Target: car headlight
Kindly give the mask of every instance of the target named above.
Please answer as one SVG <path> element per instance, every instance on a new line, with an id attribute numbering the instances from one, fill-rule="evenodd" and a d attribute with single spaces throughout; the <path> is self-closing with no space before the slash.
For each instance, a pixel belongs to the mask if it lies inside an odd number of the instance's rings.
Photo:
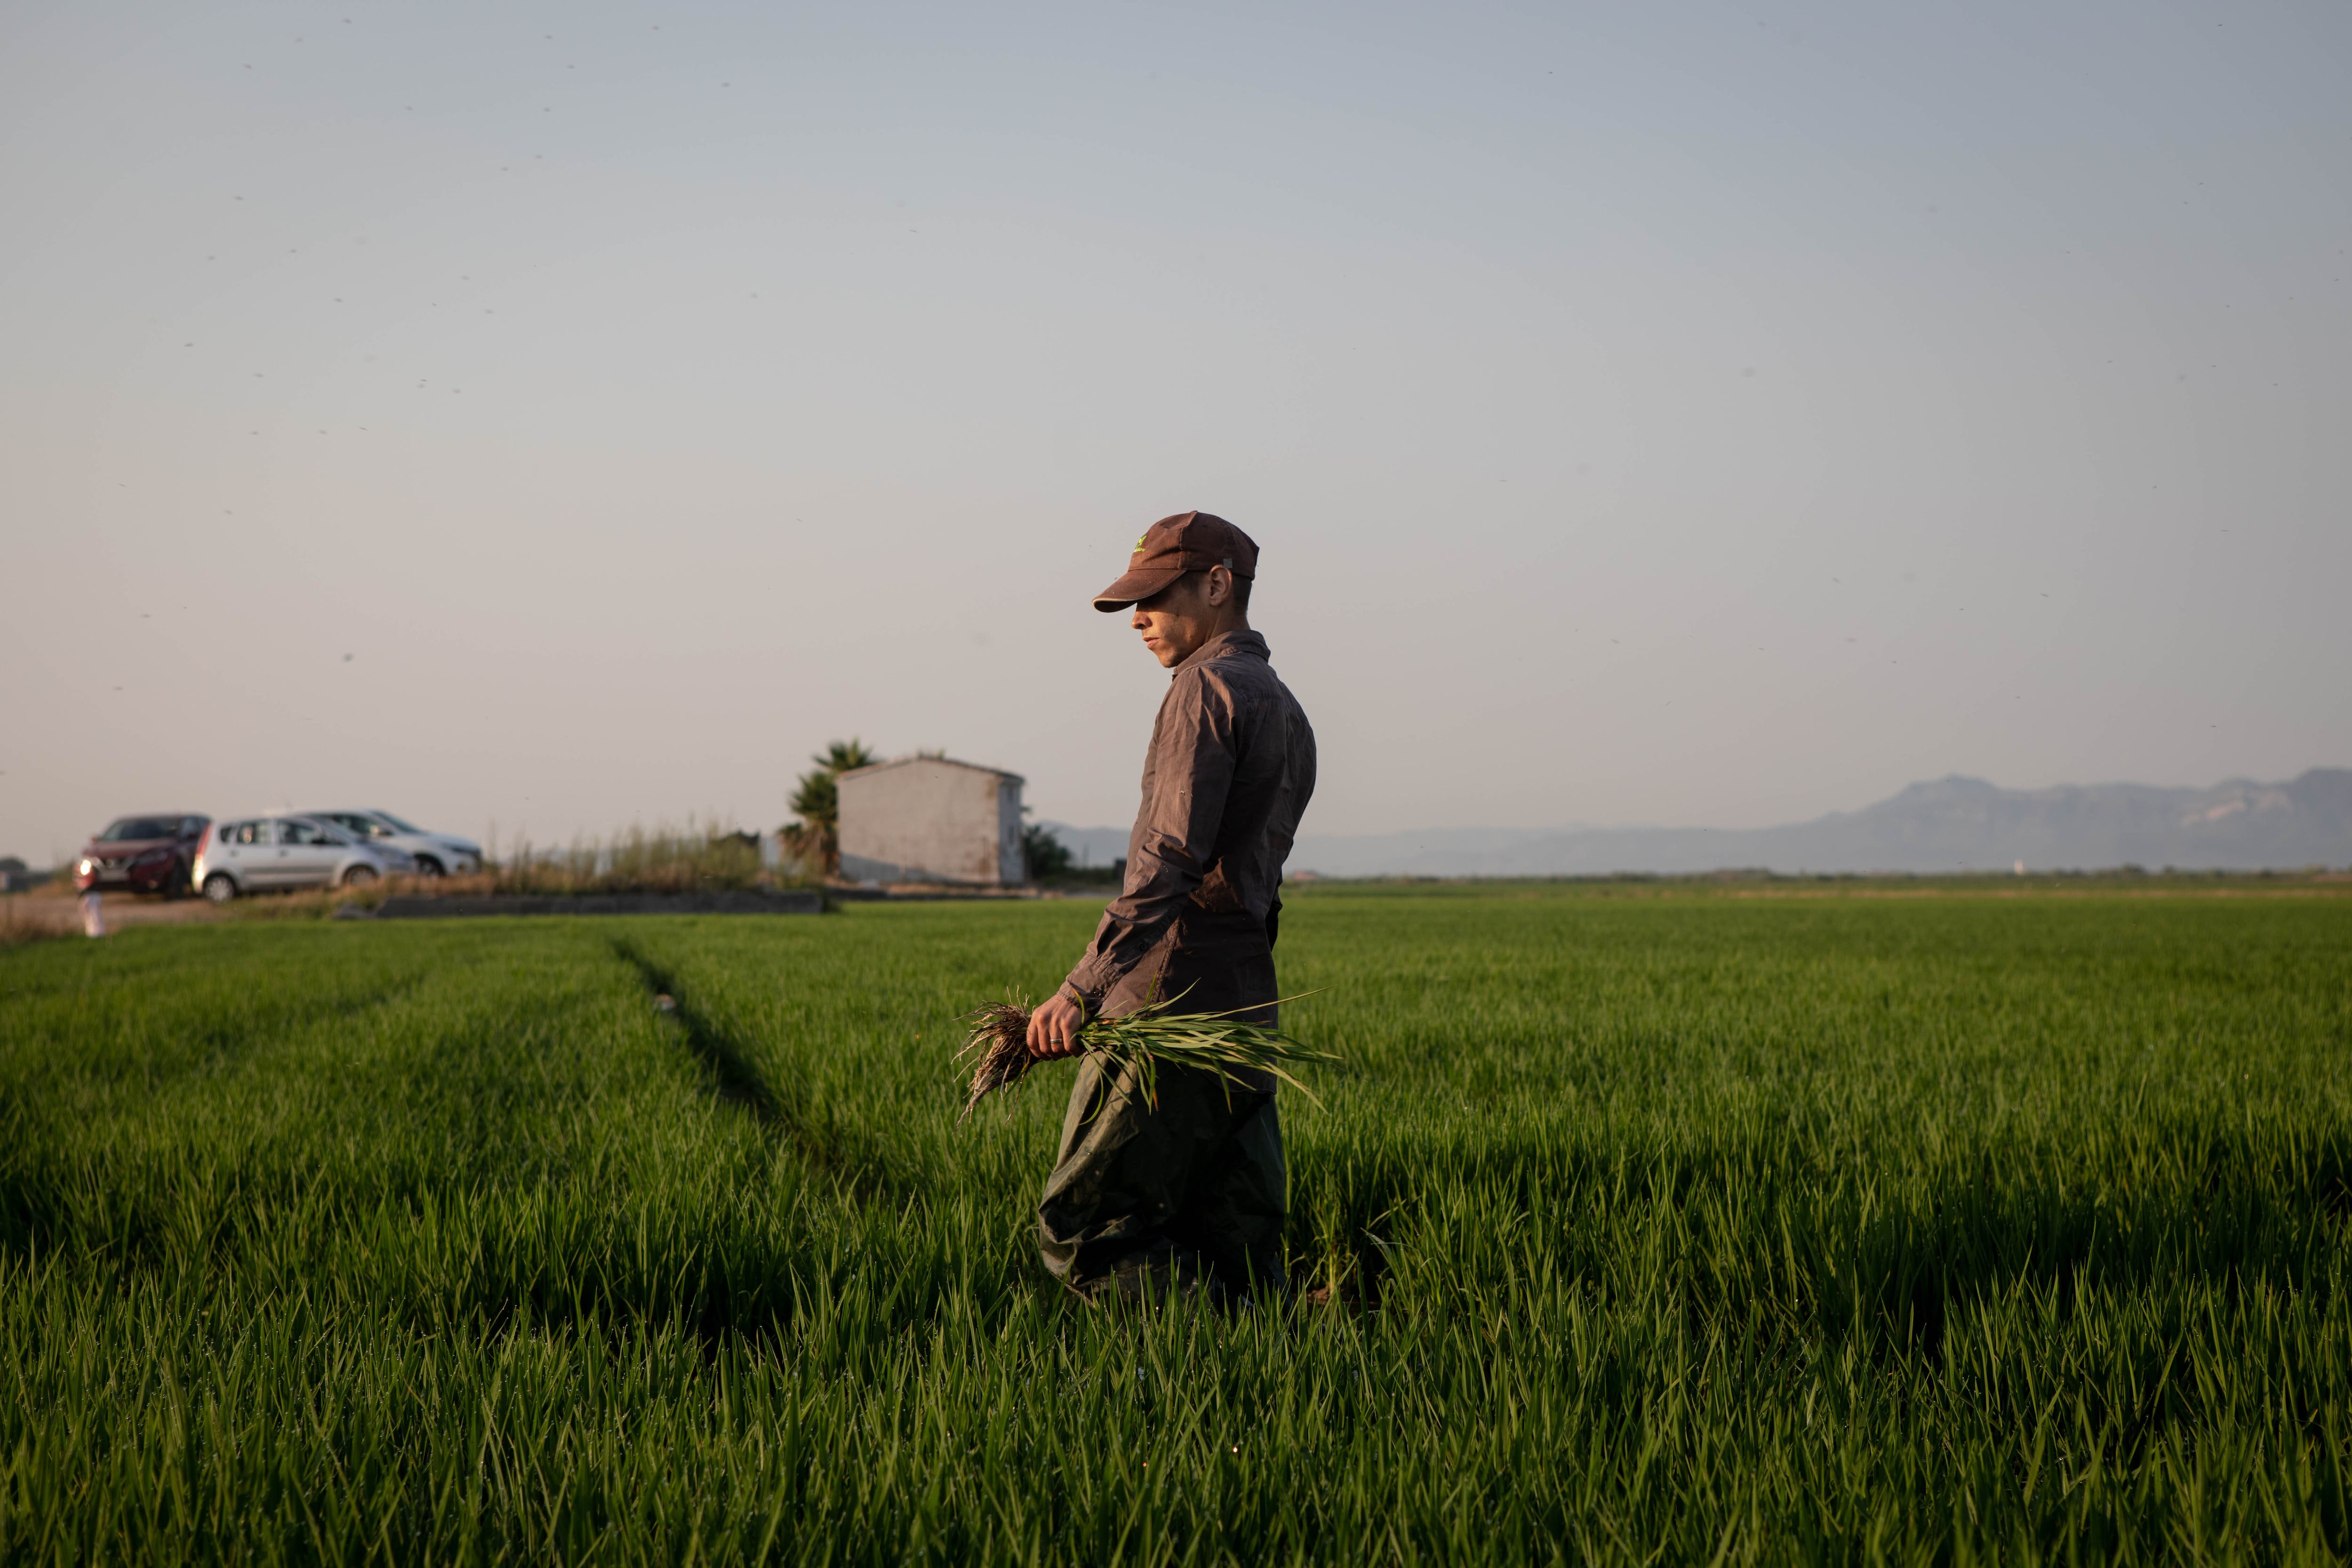
<path id="1" fill-rule="evenodd" d="M 94 873 L 97 868 L 97 863 L 92 858 L 85 857 L 77 863 L 77 873 L 80 875 L 89 875 Z"/>

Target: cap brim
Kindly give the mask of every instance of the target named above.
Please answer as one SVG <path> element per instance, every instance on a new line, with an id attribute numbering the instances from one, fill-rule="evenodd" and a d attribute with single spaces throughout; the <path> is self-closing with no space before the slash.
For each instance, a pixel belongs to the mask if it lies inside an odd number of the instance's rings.
<path id="1" fill-rule="evenodd" d="M 1179 564 L 1130 571 L 1094 597 L 1094 607 L 1099 612 L 1113 613 L 1129 607 L 1157 594 L 1183 576 L 1187 569 Z"/>

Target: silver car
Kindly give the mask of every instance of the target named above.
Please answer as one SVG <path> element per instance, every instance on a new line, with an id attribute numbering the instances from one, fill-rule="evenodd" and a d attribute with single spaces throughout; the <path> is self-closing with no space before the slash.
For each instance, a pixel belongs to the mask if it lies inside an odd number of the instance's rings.
<path id="1" fill-rule="evenodd" d="M 379 808 L 305 812 L 305 816 L 333 823 L 361 839 L 381 847 L 389 845 L 414 857 L 415 873 L 427 877 L 471 872 L 481 869 L 484 858 L 481 847 L 472 841 L 451 834 L 428 832 Z"/>
<path id="2" fill-rule="evenodd" d="M 251 892 L 310 887 L 366 887 L 390 872 L 412 869 L 414 862 L 404 853 L 366 844 L 333 824 L 305 815 L 273 814 L 215 821 L 201 840 L 192 880 L 216 905 Z"/>

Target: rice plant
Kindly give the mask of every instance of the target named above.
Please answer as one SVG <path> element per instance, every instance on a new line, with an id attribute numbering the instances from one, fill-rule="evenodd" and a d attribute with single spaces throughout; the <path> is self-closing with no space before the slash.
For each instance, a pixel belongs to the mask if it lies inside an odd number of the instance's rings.
<path id="1" fill-rule="evenodd" d="M 1229 1084 L 1239 1084 L 1237 1071 L 1264 1071 L 1314 1100 L 1313 1092 L 1288 1070 L 1292 1064 L 1339 1061 L 1337 1055 L 1307 1047 L 1277 1031 L 1244 1020 L 1234 1012 L 1202 1015 L 1173 1012 L 1181 997 L 1151 1002 L 1115 1017 L 1091 1016 L 1079 1029 L 1076 1042 L 1083 1053 L 1100 1053 L 1122 1069 L 1130 1068 L 1145 1103 L 1157 1106 L 1156 1074 L 1161 1065 L 1206 1071 Z M 986 1005 L 962 1017 L 971 1026 L 957 1059 L 974 1059 L 964 1117 L 988 1094 L 1009 1088 L 1022 1079 L 1034 1061 L 1027 1040 L 1032 1009 L 1021 1001 Z"/>
<path id="2" fill-rule="evenodd" d="M 1055 984 L 1097 916 L 1076 900 L 857 907 L 819 921 L 705 918 L 187 925 L 0 951 L 0 1562 L 1286 1563 L 2342 1562 L 2352 1537 L 2352 900 L 2336 896 L 1752 898 L 1540 888 L 1325 887 L 1292 900 L 1280 954 L 1286 988 L 1323 993 L 1284 1022 L 1300 1046 L 1349 1058 L 1285 1101 L 1291 1275 L 1339 1284 L 1331 1301 L 1105 1315 L 1066 1300 L 1035 1263 L 1033 1209 L 1062 1110 L 1034 1094 L 959 1125 L 969 1090 L 940 1069 L 971 995 Z"/>

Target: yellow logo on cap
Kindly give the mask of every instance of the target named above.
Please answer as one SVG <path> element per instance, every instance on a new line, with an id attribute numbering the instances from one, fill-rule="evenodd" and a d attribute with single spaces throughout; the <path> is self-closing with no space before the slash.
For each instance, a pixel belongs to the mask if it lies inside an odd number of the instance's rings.
<path id="1" fill-rule="evenodd" d="M 1140 535 L 1135 542 L 1132 553 L 1141 553 L 1149 537 L 1148 531 L 1145 535 Z"/>

